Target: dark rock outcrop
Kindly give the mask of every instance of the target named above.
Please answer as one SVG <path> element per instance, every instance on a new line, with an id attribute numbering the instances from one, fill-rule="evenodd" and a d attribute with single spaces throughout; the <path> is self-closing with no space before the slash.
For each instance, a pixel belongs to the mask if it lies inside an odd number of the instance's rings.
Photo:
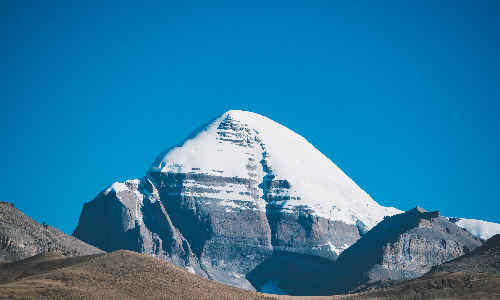
<path id="1" fill-rule="evenodd" d="M 27 258 L 43 252 L 52 252 L 61 254 L 65 256 L 77 256 L 104 253 L 104 251 L 83 242 L 51 226 L 41 224 L 35 221 L 17 209 L 10 203 L 4 202 L 0 202 L 0 261 L 14 261 Z"/>
<path id="2" fill-rule="evenodd" d="M 132 181 L 126 183 L 133 190 L 121 190 L 117 192 L 111 188 L 102 192 L 91 202 L 85 204 L 79 223 L 72 235 L 100 246 L 109 252 L 124 249 L 149 254 L 180 266 L 196 274 L 224 283 L 249 289 L 254 289 L 243 276 L 271 255 L 270 231 L 265 214 L 259 210 L 248 209 L 234 212 L 223 206 L 209 204 L 222 201 L 216 198 L 196 198 L 182 193 L 183 183 L 193 178 L 193 174 L 173 174 L 151 173 L 140 182 Z M 209 177 L 205 176 L 197 182 L 207 190 L 223 184 L 239 184 L 237 180 L 217 178 L 211 182 Z M 129 200 L 135 191 L 140 191 L 139 196 L 145 195 L 140 204 Z"/>
<path id="3" fill-rule="evenodd" d="M 329 294 L 340 294 L 348 292 L 360 286 L 376 282 L 406 278 L 413 278 L 421 276 L 430 270 L 432 266 L 451 260 L 471 251 L 482 245 L 483 241 L 444 218 L 437 211 L 429 212 L 417 207 L 402 214 L 387 217 L 349 248 L 340 255 L 333 271 L 322 293 Z"/>

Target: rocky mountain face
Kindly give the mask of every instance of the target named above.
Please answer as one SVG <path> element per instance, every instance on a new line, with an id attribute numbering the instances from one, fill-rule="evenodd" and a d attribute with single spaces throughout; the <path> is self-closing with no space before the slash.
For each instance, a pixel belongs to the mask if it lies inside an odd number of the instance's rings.
<path id="1" fill-rule="evenodd" d="M 442 271 L 449 272 L 474 273 L 484 273 L 494 275 L 500 275 L 500 234 L 497 234 L 486 241 L 486 243 L 472 251 L 461 256 L 453 260 L 434 266 L 429 273 L 442 272 Z"/>
<path id="2" fill-rule="evenodd" d="M 327 281 L 326 288 L 321 292 L 327 294 L 339 294 L 346 293 L 360 286 L 377 282 L 418 277 L 428 272 L 434 266 L 461 256 L 472 251 L 483 244 L 483 241 L 441 216 L 439 212 L 428 212 L 421 208 L 417 207 L 402 214 L 387 217 L 338 257 L 335 269 Z"/>
<path id="3" fill-rule="evenodd" d="M 199 275 L 224 283 L 248 289 L 259 289 L 278 280 L 264 271 L 291 257 L 300 262 L 288 276 L 289 282 L 309 280 L 305 274 L 313 274 L 315 269 L 326 275 L 339 255 L 386 216 L 393 215 L 401 211 L 380 206 L 335 165 L 302 137 L 283 126 L 257 114 L 238 111 L 230 111 L 201 126 L 180 144 L 165 151 L 159 155 L 143 178 L 113 184 L 84 206 L 73 236 L 108 252 L 123 249 L 149 254 L 173 263 Z"/>
<path id="4" fill-rule="evenodd" d="M 402 279 L 398 280 L 380 281 L 372 284 L 361 286 L 353 291 L 357 294 L 351 296 L 350 299 L 373 299 L 377 298 L 416 299 L 499 299 L 500 275 L 500 235 L 496 235 L 487 240 L 486 243 L 472 251 L 452 260 L 432 267 L 430 271 L 424 275 L 416 279 Z"/>
<path id="5" fill-rule="evenodd" d="M 35 221 L 14 207 L 12 203 L 0 202 L 0 261 L 15 261 L 27 258 L 40 253 L 47 252 L 52 252 L 61 254 L 65 256 L 77 256 L 104 253 L 103 251 L 95 247 L 85 243 L 51 226 L 41 224 Z"/>

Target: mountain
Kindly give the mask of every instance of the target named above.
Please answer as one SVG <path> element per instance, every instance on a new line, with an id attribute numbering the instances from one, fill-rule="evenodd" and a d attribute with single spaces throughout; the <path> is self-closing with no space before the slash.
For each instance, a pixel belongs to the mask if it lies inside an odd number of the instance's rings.
<path id="1" fill-rule="evenodd" d="M 0 298 L 31 299 L 160 299 L 294 299 L 296 297 L 261 294 L 225 285 L 193 275 L 188 271 L 148 255 L 122 250 L 114 252 L 69 257 L 55 252 L 43 252 L 27 258 L 14 261 L 0 261 Z M 311 299 L 500 299 L 500 275 L 490 275 L 500 273 L 500 234 L 491 238 L 483 245 L 454 260 L 433 267 L 431 271 L 417 279 L 410 279 L 372 291 L 342 296 L 318 297 L 306 297 Z M 277 256 L 279 260 L 266 260 L 250 273 L 265 271 L 269 275 L 279 278 L 294 278 L 299 285 L 309 284 L 315 287 L 321 270 L 313 269 L 320 262 L 329 262 L 317 256 L 276 250 L 272 256 Z M 35 245 L 55 245 L 41 235 L 33 236 L 33 221 L 21 213 L 8 203 L 0 202 L 2 228 L 24 230 L 31 233 L 30 237 L 43 239 Z M 419 223 L 428 226 L 424 219 L 433 222 L 437 212 L 428 213 L 419 208 L 410 211 L 413 216 L 406 219 L 417 219 L 416 212 L 420 213 Z M 278 285 L 279 281 L 275 279 L 263 285 L 262 290 L 271 293 L 285 293 Z M 26 236 L 16 235 L 11 241 L 27 241 Z M 452 227 L 444 230 L 449 233 L 456 234 Z M 414 257 L 425 257 L 425 253 L 418 254 Z M 371 235 L 369 231 L 360 241 Z M 368 254 L 372 249 L 368 247 L 364 254 Z M 339 262 L 343 260 L 344 251 L 339 258 Z M 323 271 L 325 273 L 329 265 L 325 265 Z M 295 275 L 302 268 L 304 272 Z M 310 288 L 308 292 L 312 294 L 314 290 Z M 378 225 L 371 230 L 377 230 Z M 411 252 L 412 248 L 406 249 Z"/>
<path id="2" fill-rule="evenodd" d="M 434 266 L 461 256 L 472 251 L 483 244 L 482 240 L 459 227 L 440 215 L 438 211 L 428 212 L 418 206 L 404 213 L 387 217 L 339 256 L 334 270 L 329 278 L 323 291 L 324 294 L 343 294 L 363 285 L 401 279 L 418 277 L 428 272 Z"/>
<path id="3" fill-rule="evenodd" d="M 262 277 L 262 273 L 253 274 L 254 284 L 245 276 L 265 261 L 267 265 L 273 265 L 291 255 L 312 263 L 306 267 L 308 273 L 315 269 L 323 270 L 334 262 L 340 254 L 385 217 L 399 213 L 397 209 L 380 206 L 333 163 L 301 136 L 274 121 L 254 113 L 239 111 L 228 111 L 198 128 L 177 146 L 167 149 L 159 155 L 143 178 L 113 184 L 98 194 L 94 200 L 85 204 L 73 236 L 108 252 L 123 249 L 149 254 L 173 263 L 194 273 L 220 282 L 249 289 L 265 286 L 261 281 L 275 282 L 273 278 Z"/>
<path id="4" fill-rule="evenodd" d="M 0 261 L 13 261 L 23 259 L 44 252 L 52 252 L 61 254 L 65 256 L 76 256 L 103 253 L 103 251 L 95 247 L 85 243 L 51 226 L 38 223 L 15 208 L 13 204 L 5 202 L 0 202 Z"/>
<path id="5" fill-rule="evenodd" d="M 56 253 L 42 253 L 29 258 L 14 262 L 0 262 L 0 298 L 5 299 L 132 299 L 258 299 L 274 299 L 265 295 L 229 286 L 196 276 L 181 268 L 144 254 L 121 250 L 117 252 L 68 258 Z"/>

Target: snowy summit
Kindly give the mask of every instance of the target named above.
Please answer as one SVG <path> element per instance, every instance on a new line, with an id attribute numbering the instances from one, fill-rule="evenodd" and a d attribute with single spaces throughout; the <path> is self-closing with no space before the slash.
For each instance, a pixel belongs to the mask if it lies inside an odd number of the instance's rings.
<path id="1" fill-rule="evenodd" d="M 150 172 L 204 174 L 213 176 L 242 178 L 255 181 L 261 189 L 254 192 L 259 196 L 255 199 L 245 196 L 246 190 L 232 191 L 230 186 L 220 193 L 225 196 L 222 205 L 243 209 L 247 207 L 237 204 L 241 201 L 255 201 L 257 208 L 265 211 L 266 207 L 265 195 L 267 191 L 265 182 L 270 179 L 287 184 L 291 187 L 274 191 L 279 195 L 271 200 L 273 204 L 278 206 L 284 211 L 293 212 L 297 207 L 306 208 L 318 216 L 360 226 L 365 231 L 370 229 L 385 217 L 402 212 L 398 209 L 383 207 L 377 203 L 330 160 L 304 138 L 286 127 L 258 114 L 244 111 L 231 110 L 200 127 L 181 143 L 160 154 L 150 168 Z M 192 192 L 193 196 L 204 197 L 207 193 Z"/>

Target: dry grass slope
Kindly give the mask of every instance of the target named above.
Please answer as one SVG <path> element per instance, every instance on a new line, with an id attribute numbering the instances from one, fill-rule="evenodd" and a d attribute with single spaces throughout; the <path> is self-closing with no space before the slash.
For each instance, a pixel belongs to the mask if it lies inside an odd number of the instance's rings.
<path id="1" fill-rule="evenodd" d="M 192 274 L 183 269 L 147 255 L 121 250 L 112 253 L 70 258 L 63 257 L 59 255 L 45 253 L 23 260 L 15 262 L 4 262 L 0 264 L 0 275 L 3 283 L 0 287 L 0 299 L 144 299 L 273 299 L 262 294 L 241 289 L 215 282 Z"/>

